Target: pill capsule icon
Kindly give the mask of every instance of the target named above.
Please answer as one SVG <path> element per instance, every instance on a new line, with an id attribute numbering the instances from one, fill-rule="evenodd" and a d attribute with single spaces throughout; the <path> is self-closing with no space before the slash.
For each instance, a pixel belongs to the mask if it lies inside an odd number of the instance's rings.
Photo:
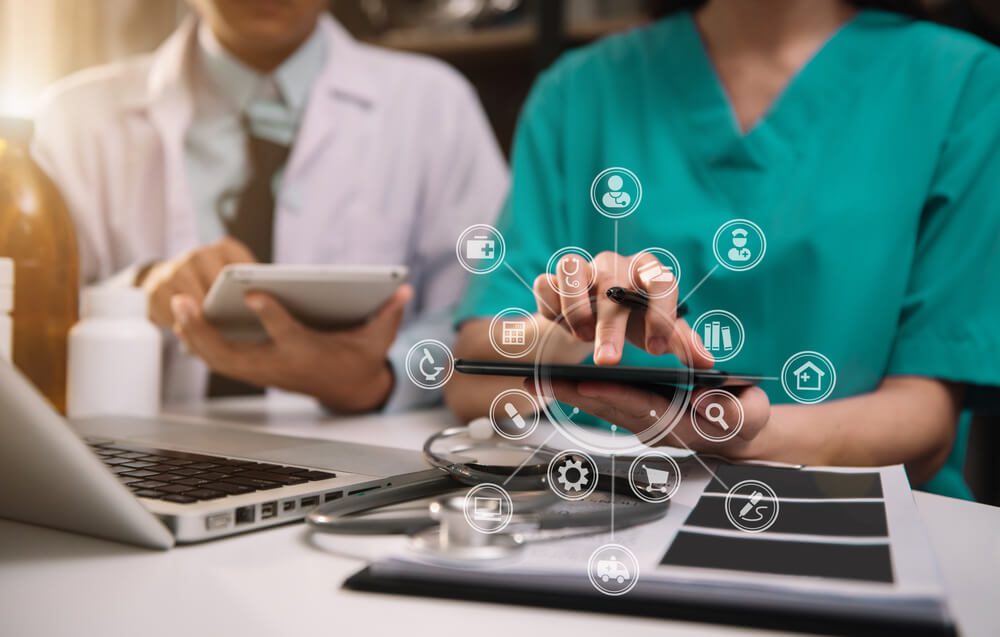
<path id="1" fill-rule="evenodd" d="M 528 425 L 524 419 L 520 414 L 517 409 L 510 401 L 504 403 L 503 408 L 518 429 L 522 430 Z"/>

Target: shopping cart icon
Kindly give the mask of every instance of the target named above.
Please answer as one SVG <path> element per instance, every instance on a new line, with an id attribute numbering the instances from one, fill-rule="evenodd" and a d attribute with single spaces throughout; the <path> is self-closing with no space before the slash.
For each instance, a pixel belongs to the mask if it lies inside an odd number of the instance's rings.
<path id="1" fill-rule="evenodd" d="M 665 470 L 652 468 L 646 465 L 642 465 L 644 470 L 646 471 L 648 484 L 645 488 L 647 493 L 651 493 L 658 492 L 665 495 L 669 493 L 668 483 L 670 479 L 670 472 Z"/>

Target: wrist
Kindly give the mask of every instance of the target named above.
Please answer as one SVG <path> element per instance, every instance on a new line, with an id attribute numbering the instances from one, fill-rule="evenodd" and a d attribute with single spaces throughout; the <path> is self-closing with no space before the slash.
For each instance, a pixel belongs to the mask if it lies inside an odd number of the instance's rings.
<path id="1" fill-rule="evenodd" d="M 326 382 L 325 392 L 315 394 L 322 404 L 330 410 L 341 413 L 363 413 L 377 410 L 386 404 L 395 385 L 395 375 L 388 361 L 384 361 L 382 365 L 368 373 L 352 374 L 353 379 L 350 383 L 342 384 L 340 380 L 334 381 L 335 385 Z"/>

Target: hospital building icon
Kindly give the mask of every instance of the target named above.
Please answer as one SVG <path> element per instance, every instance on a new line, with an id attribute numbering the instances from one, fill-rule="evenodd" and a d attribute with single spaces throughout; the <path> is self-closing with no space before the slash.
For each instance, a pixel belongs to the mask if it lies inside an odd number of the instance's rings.
<path id="1" fill-rule="evenodd" d="M 780 380 L 783 388 L 788 396 L 794 401 L 804 404 L 816 404 L 830 397 L 836 385 L 836 370 L 829 358 L 815 351 L 802 351 L 794 355 L 787 360 L 782 368 Z"/>
<path id="2" fill-rule="evenodd" d="M 827 374 L 811 361 L 807 361 L 793 371 L 797 391 L 815 391 L 817 392 L 822 390 L 822 379 Z"/>

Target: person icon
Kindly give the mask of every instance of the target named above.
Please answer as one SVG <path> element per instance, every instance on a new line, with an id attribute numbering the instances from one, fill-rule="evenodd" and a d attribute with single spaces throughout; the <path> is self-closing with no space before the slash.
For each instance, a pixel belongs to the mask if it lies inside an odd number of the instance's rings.
<path id="1" fill-rule="evenodd" d="M 612 175 L 608 180 L 607 185 L 609 190 L 602 196 L 602 203 L 605 208 L 610 209 L 622 209 L 626 208 L 631 204 L 632 198 L 627 192 L 623 191 L 624 182 L 621 176 L 617 175 Z"/>
<path id="2" fill-rule="evenodd" d="M 728 256 L 729 260 L 735 263 L 741 263 L 749 261 L 752 257 L 752 252 L 746 246 L 748 242 L 748 231 L 743 228 L 737 228 L 732 231 L 732 246 L 728 252 Z"/>

